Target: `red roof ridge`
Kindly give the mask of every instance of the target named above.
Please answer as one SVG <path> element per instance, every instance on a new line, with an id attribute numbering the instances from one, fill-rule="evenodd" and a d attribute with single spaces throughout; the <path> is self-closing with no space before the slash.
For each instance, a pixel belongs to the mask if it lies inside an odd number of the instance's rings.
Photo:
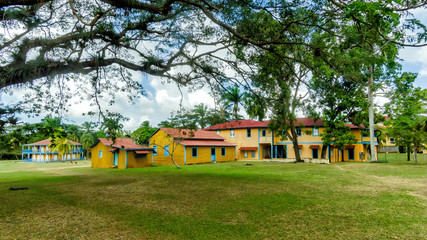
<path id="1" fill-rule="evenodd" d="M 180 138 L 185 139 L 190 139 L 194 140 L 198 139 L 203 140 L 224 140 L 224 138 L 217 134 L 213 132 L 204 130 L 181 129 L 178 128 L 159 128 L 169 135 L 176 139 Z"/>
<path id="2" fill-rule="evenodd" d="M 109 139 L 105 138 L 99 138 L 98 140 L 104 144 L 104 145 L 116 148 L 138 150 L 149 150 L 153 148 L 139 145 L 134 143 L 130 138 L 117 138 L 113 145 L 113 141 Z"/>

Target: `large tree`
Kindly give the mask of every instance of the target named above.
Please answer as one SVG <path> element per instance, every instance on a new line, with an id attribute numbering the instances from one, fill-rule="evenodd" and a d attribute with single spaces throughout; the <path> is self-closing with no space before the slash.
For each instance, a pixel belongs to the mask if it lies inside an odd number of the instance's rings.
<path id="1" fill-rule="evenodd" d="M 385 122 L 386 124 L 389 135 L 394 137 L 397 145 L 407 148 L 408 156 L 408 162 L 409 160 L 409 154 L 412 150 L 414 153 L 414 160 L 417 164 L 416 154 L 419 148 L 426 144 L 427 140 L 427 89 L 422 89 L 413 85 L 413 83 L 417 75 L 412 73 L 403 73 L 402 75 L 395 78 L 388 95 L 390 102 L 386 104 L 386 113 L 391 118 Z"/>
<path id="2" fill-rule="evenodd" d="M 160 76 L 184 85 L 202 81 L 216 84 L 237 80 L 237 76 L 229 76 L 231 67 L 237 75 L 256 69 L 242 67 L 234 60 L 248 54 L 268 52 L 293 64 L 291 68 L 299 66 L 309 69 L 313 75 L 327 73 L 331 71 L 350 80 L 365 79 L 367 74 L 360 71 L 362 65 L 375 67 L 377 56 L 394 59 L 395 54 L 388 55 L 396 46 L 413 45 L 425 40 L 426 36 L 422 25 L 416 20 L 403 21 L 409 10 L 427 5 L 424 0 L 402 1 L 379 0 L 375 1 L 357 1 L 285 0 L 271 1 L 239 0 L 210 1 L 200 0 L 172 0 L 150 1 L 128 0 L 23 0 L 13 1 L 0 1 L 1 24 L 5 30 L 0 33 L 0 87 L 25 86 L 52 93 L 50 100 L 59 100 L 58 114 L 62 112 L 61 107 L 68 105 L 66 93 L 74 90 L 66 83 L 75 82 L 73 87 L 100 106 L 98 99 L 104 97 L 111 103 L 114 97 L 107 97 L 113 92 L 130 91 L 130 97 L 141 91 L 142 85 L 130 77 L 129 71 L 138 71 L 154 76 Z M 414 37 L 407 38 L 406 31 L 414 29 L 418 34 Z M 231 56 L 224 54 L 228 49 Z M 299 56 L 294 54 L 297 48 Z"/>

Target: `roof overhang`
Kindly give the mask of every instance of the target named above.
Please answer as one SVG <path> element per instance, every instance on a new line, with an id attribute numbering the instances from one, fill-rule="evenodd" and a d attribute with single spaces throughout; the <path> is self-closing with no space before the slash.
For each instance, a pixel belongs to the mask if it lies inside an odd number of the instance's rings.
<path id="1" fill-rule="evenodd" d="M 245 151 L 243 150 L 250 151 L 255 151 L 259 149 L 256 147 L 240 147 L 239 150 Z"/>

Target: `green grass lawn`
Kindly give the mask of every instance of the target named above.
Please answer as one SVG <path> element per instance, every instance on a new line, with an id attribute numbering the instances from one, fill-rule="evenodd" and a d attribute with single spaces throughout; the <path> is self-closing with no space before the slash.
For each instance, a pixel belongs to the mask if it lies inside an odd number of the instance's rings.
<path id="1" fill-rule="evenodd" d="M 389 163 L 355 163 L 315 164 L 271 163 L 253 162 L 251 166 L 245 166 L 246 162 L 237 162 L 184 166 L 179 170 L 172 166 L 163 166 L 139 169 L 91 169 L 88 161 L 76 164 L 62 163 L 19 163 L 15 161 L 0 161 L 0 239 L 427 239 L 427 159 L 414 166 L 413 161 L 387 159 Z M 11 186 L 26 186 L 29 190 L 9 191 Z"/>

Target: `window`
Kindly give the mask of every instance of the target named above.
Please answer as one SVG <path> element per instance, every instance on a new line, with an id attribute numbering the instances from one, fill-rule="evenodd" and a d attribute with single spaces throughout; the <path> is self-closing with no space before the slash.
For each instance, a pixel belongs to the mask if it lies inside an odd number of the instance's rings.
<path id="1" fill-rule="evenodd" d="M 165 145 L 164 148 L 164 156 L 169 156 L 169 145 Z"/>
<path id="2" fill-rule="evenodd" d="M 192 150 L 192 157 L 197 157 L 198 155 L 198 151 L 197 147 L 193 147 Z"/>
<path id="3" fill-rule="evenodd" d="M 390 137 L 389 142 L 390 140 L 390 144 L 394 144 L 395 142 L 395 138 L 394 137 Z"/>
<path id="4" fill-rule="evenodd" d="M 99 158 L 102 158 L 103 157 L 103 153 L 102 150 L 99 150 Z"/>
<path id="5" fill-rule="evenodd" d="M 223 147 L 221 149 L 221 156 L 226 156 L 226 149 L 227 148 Z"/>
<path id="6" fill-rule="evenodd" d="M 312 135 L 315 136 L 319 136 L 319 130 L 317 127 L 313 128 L 312 134 L 313 133 Z"/>
<path id="7" fill-rule="evenodd" d="M 156 156 L 157 156 L 157 145 L 154 145 L 153 148 L 154 150 L 153 155 Z"/>
<path id="8" fill-rule="evenodd" d="M 318 149 L 312 149 L 312 158 L 313 158 L 317 159 L 318 157 Z"/>
<path id="9" fill-rule="evenodd" d="M 261 136 L 264 137 L 266 137 L 266 131 L 264 128 L 261 132 Z"/>
<path id="10" fill-rule="evenodd" d="M 251 158 L 255 158 L 255 151 L 251 151 Z"/>
<path id="11" fill-rule="evenodd" d="M 295 129 L 297 136 L 302 136 L 302 132 L 301 128 L 295 128 Z"/>
<path id="12" fill-rule="evenodd" d="M 234 138 L 234 130 L 230 130 L 230 138 Z"/>
<path id="13" fill-rule="evenodd" d="M 251 136 L 251 129 L 247 129 L 247 137 L 250 138 Z"/>
<path id="14" fill-rule="evenodd" d="M 243 154 L 244 152 L 244 158 L 247 158 L 248 156 L 248 151 L 244 150 Z"/>
<path id="15" fill-rule="evenodd" d="M 220 132 L 219 129 L 218 131 L 217 129 L 216 134 L 218 134 L 219 136 Z"/>
<path id="16" fill-rule="evenodd" d="M 302 157 L 302 151 L 300 147 L 299 152 L 300 157 Z"/>

